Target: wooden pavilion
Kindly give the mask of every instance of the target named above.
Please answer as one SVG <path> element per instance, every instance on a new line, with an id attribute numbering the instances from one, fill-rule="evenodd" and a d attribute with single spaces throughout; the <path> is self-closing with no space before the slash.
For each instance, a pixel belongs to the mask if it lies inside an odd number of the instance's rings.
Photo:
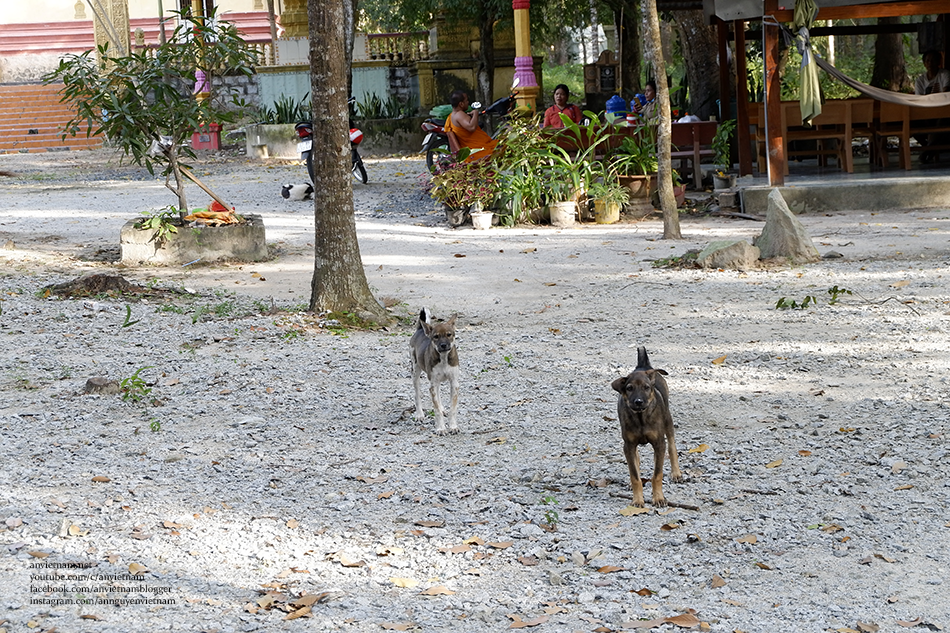
<path id="1" fill-rule="evenodd" d="M 746 22 L 760 22 L 765 61 L 764 95 L 764 126 L 758 121 L 764 129 L 764 152 L 760 152 L 760 162 L 764 153 L 770 186 L 782 186 L 787 172 L 788 151 L 785 145 L 784 123 L 786 115 L 782 111 L 780 77 L 778 72 L 780 30 L 776 22 L 790 24 L 793 20 L 794 0 L 703 0 L 703 9 L 711 24 L 717 26 L 719 37 L 719 69 L 728 69 L 727 42 L 734 37 L 736 53 L 746 50 Z M 816 0 L 819 9 L 816 21 L 909 16 L 922 15 L 939 15 L 937 41 L 941 42 L 946 57 L 950 42 L 946 32 L 950 11 L 950 0 L 911 0 L 907 1 L 855 0 Z M 745 81 L 736 81 L 735 91 L 739 169 L 741 175 L 752 174 L 752 139 L 749 125 L 758 117 L 750 103 Z M 838 26 L 812 28 L 811 35 L 837 35 L 873 34 L 885 32 L 917 32 L 917 24 Z M 720 102 L 723 106 L 722 118 L 728 118 L 731 92 L 729 71 L 720 73 Z M 741 78 L 746 76 L 746 57 L 742 54 L 736 54 L 736 75 Z M 851 139 L 844 139 L 848 151 Z"/>

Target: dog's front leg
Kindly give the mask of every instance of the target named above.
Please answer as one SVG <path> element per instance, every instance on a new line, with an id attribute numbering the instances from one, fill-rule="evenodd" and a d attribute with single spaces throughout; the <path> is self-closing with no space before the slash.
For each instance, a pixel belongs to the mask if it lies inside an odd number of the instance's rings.
<path id="1" fill-rule="evenodd" d="M 450 406 L 448 418 L 448 429 L 450 433 L 459 433 L 459 428 L 457 422 L 458 394 L 459 382 L 457 369 L 449 375 L 450 395 Z"/>
<path id="2" fill-rule="evenodd" d="M 440 398 L 440 383 L 436 380 L 430 380 L 430 393 L 435 411 L 436 425 L 436 433 L 440 435 L 446 435 L 446 430 L 444 416 L 444 410 Z"/>
<path id="3" fill-rule="evenodd" d="M 645 507 L 643 491 L 643 487 L 640 475 L 639 459 L 637 447 L 635 443 L 624 441 L 624 446 L 623 448 L 628 467 L 629 474 L 633 497 L 632 505 L 639 507 Z"/>
<path id="4" fill-rule="evenodd" d="M 651 481 L 652 491 L 652 505 L 659 507 L 664 507 L 667 505 L 662 488 L 663 469 L 665 446 L 665 438 L 662 437 L 653 444 L 655 462 L 653 476 Z"/>

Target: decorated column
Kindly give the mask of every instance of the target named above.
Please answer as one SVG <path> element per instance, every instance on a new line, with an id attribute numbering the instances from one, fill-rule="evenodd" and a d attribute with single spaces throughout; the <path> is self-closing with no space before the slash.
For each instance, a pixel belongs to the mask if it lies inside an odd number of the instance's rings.
<path id="1" fill-rule="evenodd" d="M 530 34 L 530 21 L 529 16 L 530 0 L 512 0 L 514 16 L 515 44 L 515 71 L 514 78 L 519 82 L 515 92 L 518 107 L 535 112 L 539 88 L 534 71 L 534 63 L 531 51 Z"/>

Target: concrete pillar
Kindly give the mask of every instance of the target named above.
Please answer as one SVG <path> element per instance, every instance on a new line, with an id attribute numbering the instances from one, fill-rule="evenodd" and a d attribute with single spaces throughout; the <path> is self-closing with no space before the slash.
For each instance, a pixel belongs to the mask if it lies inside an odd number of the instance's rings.
<path id="1" fill-rule="evenodd" d="M 285 30 L 285 37 L 290 38 L 307 38 L 309 34 L 308 27 L 307 0 L 283 0 L 284 9 L 280 16 L 280 20 L 281 24 Z"/>
<path id="2" fill-rule="evenodd" d="M 94 16 L 94 34 L 96 47 L 109 43 L 109 56 L 115 57 L 128 55 L 131 49 L 130 25 L 127 0 L 98 0 L 92 4 Z"/>
<path id="3" fill-rule="evenodd" d="M 530 38 L 530 20 L 529 16 L 530 0 L 513 0 L 512 4 L 514 15 L 515 47 L 515 71 L 514 78 L 518 80 L 518 86 L 515 91 L 517 104 L 519 108 L 536 112 L 539 88 L 535 74 Z"/>

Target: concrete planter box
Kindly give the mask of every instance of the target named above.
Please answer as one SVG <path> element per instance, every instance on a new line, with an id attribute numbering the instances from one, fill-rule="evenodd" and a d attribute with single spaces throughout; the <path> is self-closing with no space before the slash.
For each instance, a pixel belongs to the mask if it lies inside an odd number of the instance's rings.
<path id="1" fill-rule="evenodd" d="M 246 157 L 262 159 L 268 158 L 291 159 L 299 159 L 300 155 L 297 151 L 297 144 L 299 140 L 294 128 L 294 124 L 254 124 L 246 126 Z"/>
<path id="2" fill-rule="evenodd" d="M 263 261 L 267 256 L 264 225 L 261 216 L 248 214 L 244 216 L 249 222 L 245 224 L 195 228 L 181 227 L 160 246 L 154 238 L 157 231 L 135 229 L 136 219 L 130 220 L 120 229 L 121 263 L 129 265 L 151 264 L 156 265 L 180 265 L 198 260 L 208 262 L 223 260 L 242 261 Z"/>

